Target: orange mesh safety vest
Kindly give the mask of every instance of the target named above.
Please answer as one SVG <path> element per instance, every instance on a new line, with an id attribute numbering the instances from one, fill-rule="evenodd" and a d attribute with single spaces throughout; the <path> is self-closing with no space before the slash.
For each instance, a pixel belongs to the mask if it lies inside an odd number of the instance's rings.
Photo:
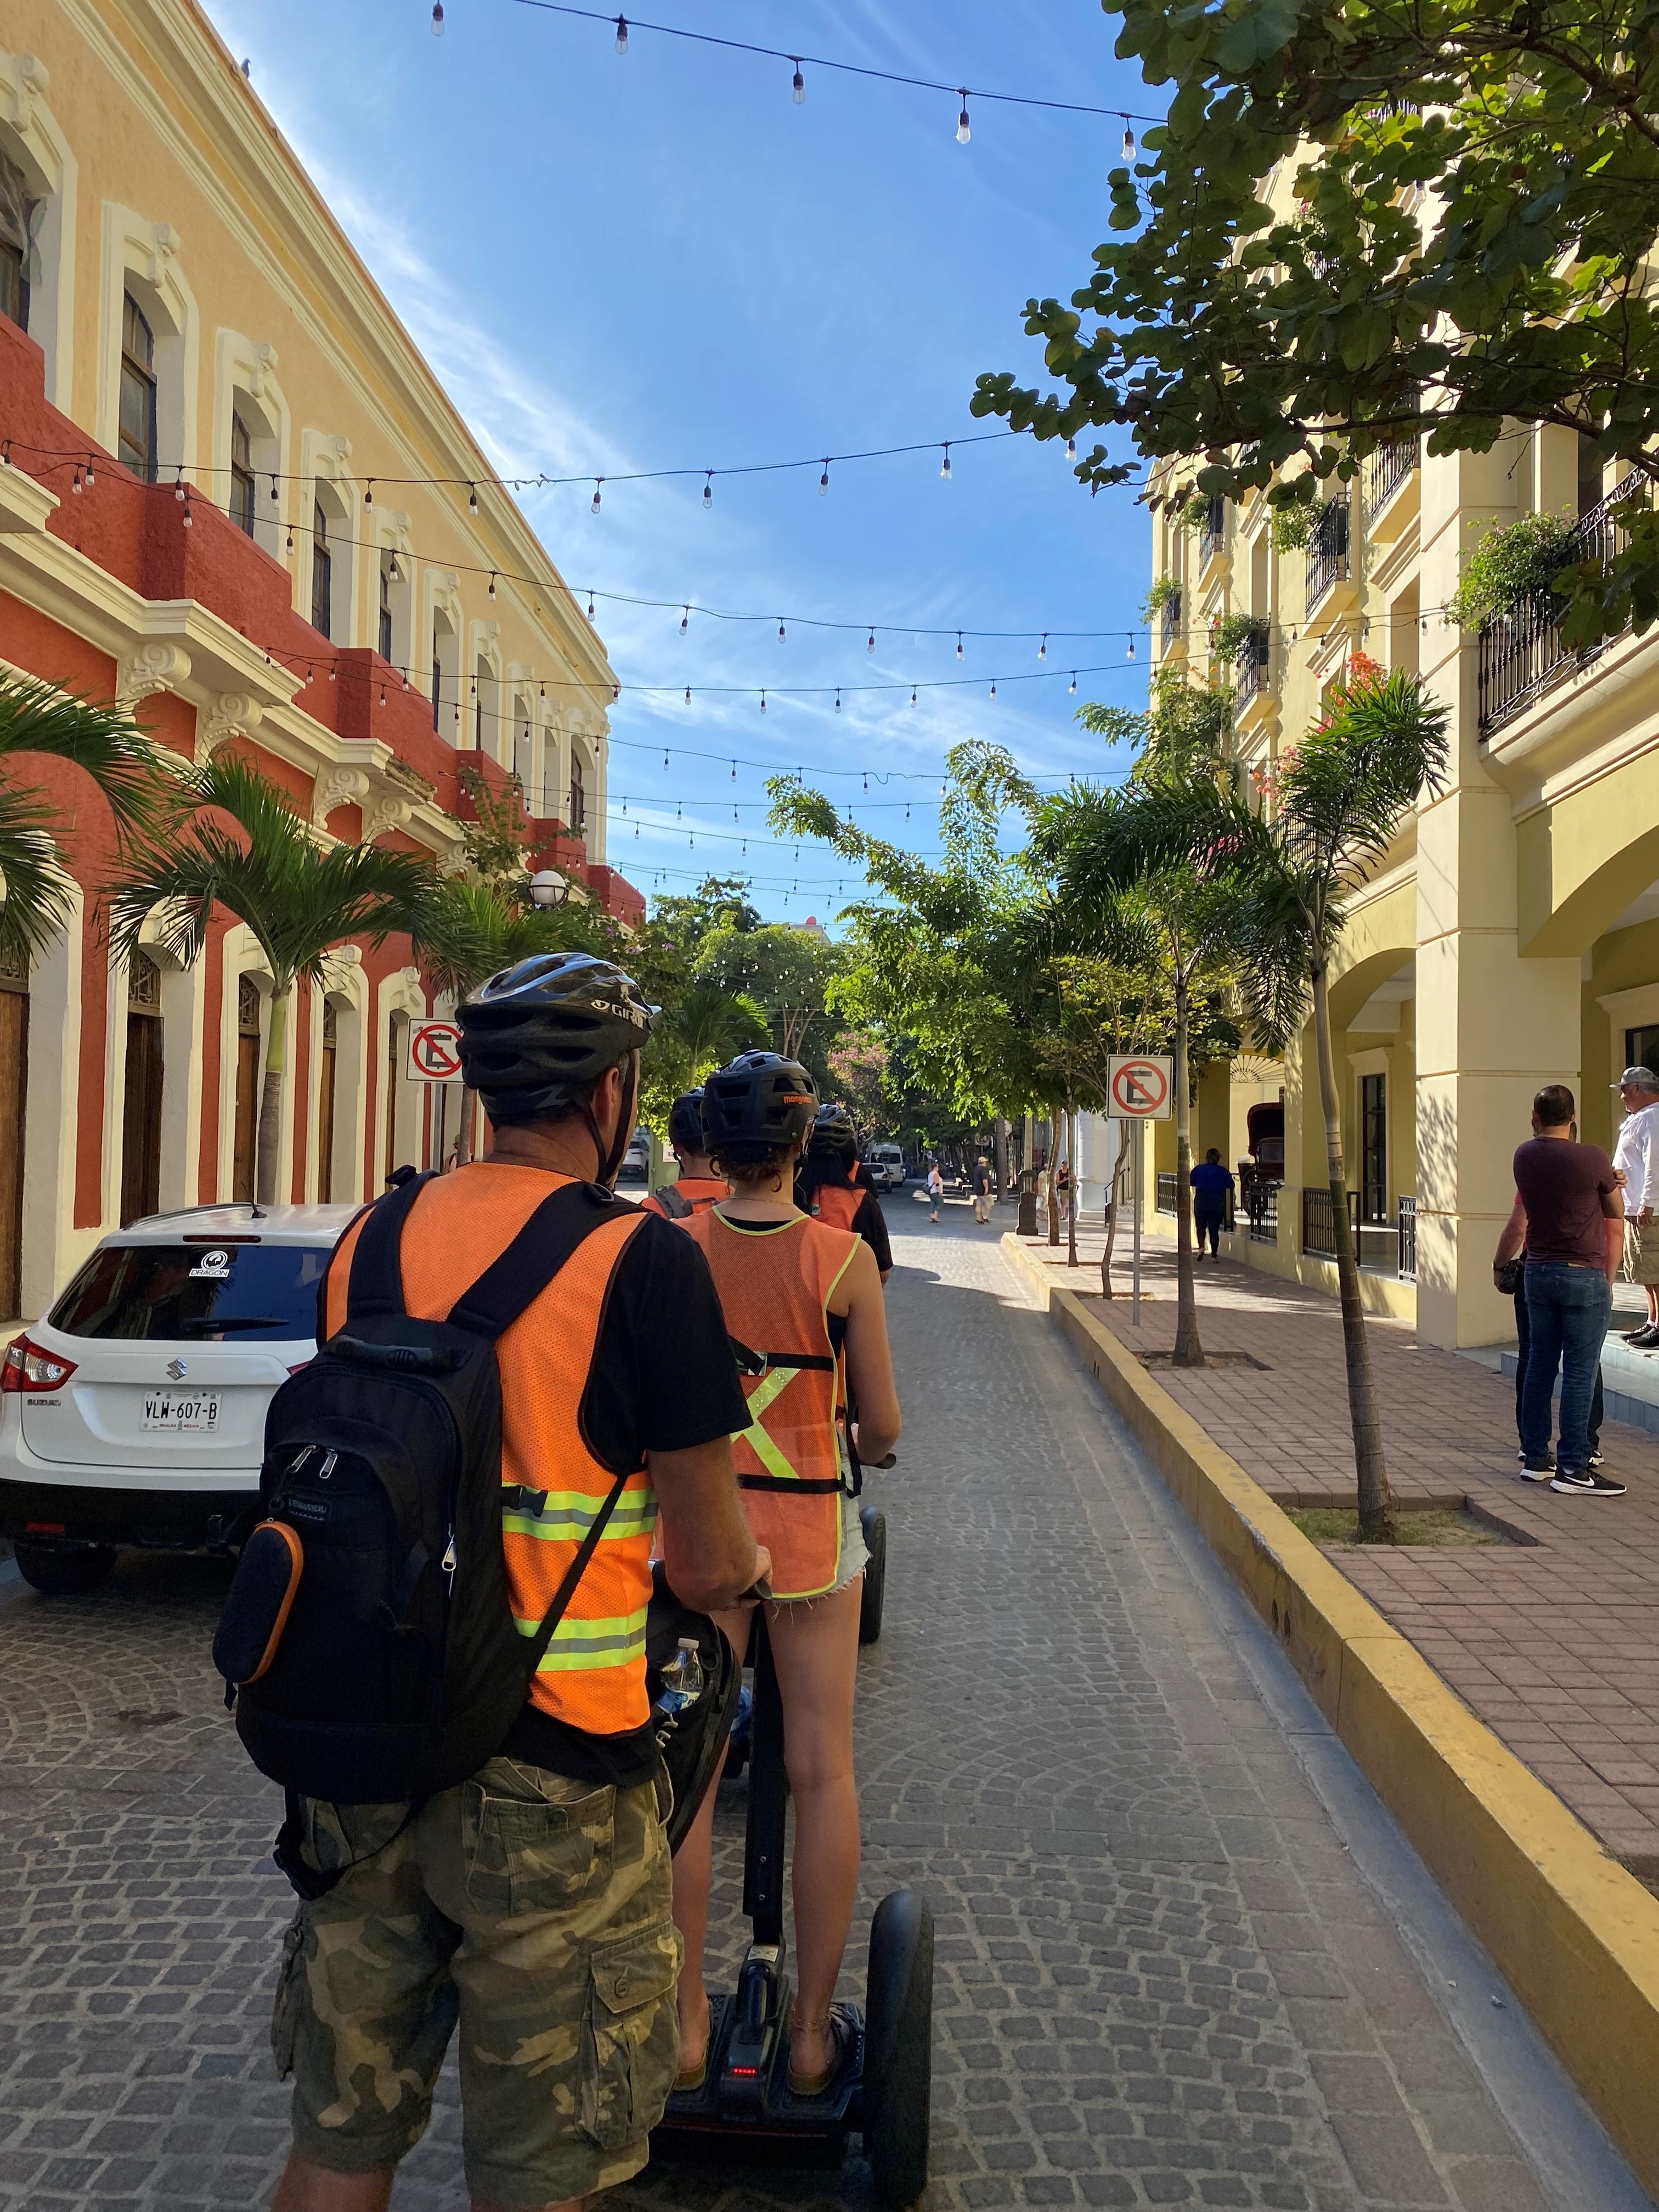
<path id="1" fill-rule="evenodd" d="M 502 1411 L 501 1484 L 547 1493 L 542 1514 L 503 1511 L 502 1534 L 510 1601 L 521 1633 L 535 1633 L 586 1531 L 611 1489 L 616 1476 L 591 1455 L 579 1429 L 579 1413 L 615 1268 L 643 1218 L 637 1213 L 604 1224 L 588 1236 L 554 1281 L 496 1342 Z M 533 1706 L 586 1733 L 615 1735 L 646 1725 L 651 1713 L 645 1680 L 651 1549 L 658 1509 L 647 1472 L 642 1469 L 629 1480 L 543 1659 L 529 1694 Z M 514 1239 L 538 1205 L 573 1177 L 513 1164 L 471 1164 L 428 1183 L 416 1201 L 403 1233 L 399 1258 L 405 1307 L 411 1317 L 438 1321 Z M 328 1279 L 326 1323 L 331 1335 L 344 1322 L 349 1267 L 362 1223 L 349 1230 Z"/>
<path id="2" fill-rule="evenodd" d="M 866 1194 L 861 1189 L 825 1183 L 817 1186 L 811 1194 L 811 1212 L 814 1218 L 836 1228 L 850 1231 Z"/>
<path id="3" fill-rule="evenodd" d="M 730 1335 L 766 1362 L 763 1372 L 742 1376 L 750 1427 L 732 1441 L 733 1458 L 751 1532 L 772 1553 L 771 1586 L 779 1599 L 811 1598 L 833 1588 L 840 1575 L 843 1469 L 842 1430 L 845 1407 L 843 1359 L 831 1345 L 827 1304 L 859 1246 L 858 1237 L 808 1217 L 764 1228 L 735 1227 L 713 1208 L 684 1223 L 707 1257 Z"/>
<path id="4" fill-rule="evenodd" d="M 727 1186 L 724 1179 L 682 1176 L 677 1182 L 649 1195 L 641 1202 L 644 1207 L 670 1218 L 683 1221 L 692 1214 L 702 1212 L 727 1195 Z"/>

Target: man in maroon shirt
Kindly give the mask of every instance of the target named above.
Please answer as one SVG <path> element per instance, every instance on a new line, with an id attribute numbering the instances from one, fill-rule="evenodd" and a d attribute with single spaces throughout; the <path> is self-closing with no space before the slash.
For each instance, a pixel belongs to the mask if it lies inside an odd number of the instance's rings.
<path id="1" fill-rule="evenodd" d="M 1552 1084 L 1536 1093 L 1532 1115 L 1533 1139 L 1516 1148 L 1513 1164 L 1517 1204 L 1497 1249 L 1497 1267 L 1516 1255 L 1524 1225 L 1529 1346 L 1522 1401 L 1523 1472 L 1537 1480 L 1549 1476 L 1553 1401 L 1558 1366 L 1562 1378 L 1559 1446 L 1550 1487 L 1565 1494 L 1622 1496 L 1626 1486 L 1591 1467 L 1587 1428 L 1593 1388 L 1611 1309 L 1606 1221 L 1621 1217 L 1624 1200 L 1611 1162 L 1599 1146 L 1575 1142 L 1575 1100 L 1567 1086 Z"/>

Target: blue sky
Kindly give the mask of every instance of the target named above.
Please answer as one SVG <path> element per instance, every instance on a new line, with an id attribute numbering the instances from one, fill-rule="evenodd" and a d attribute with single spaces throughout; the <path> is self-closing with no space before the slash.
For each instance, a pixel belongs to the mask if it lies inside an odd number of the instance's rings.
<path id="1" fill-rule="evenodd" d="M 981 369 L 1042 381 L 1040 350 L 1020 327 L 1026 297 L 1073 290 L 1107 225 L 1106 172 L 1121 160 L 1121 121 L 973 102 L 971 143 L 957 143 L 955 97 L 805 69 L 805 104 L 792 102 L 789 65 L 635 30 L 622 57 L 612 30 L 506 0 L 446 0 L 446 35 L 429 34 L 430 0 L 207 0 L 211 15 L 502 473 L 605 474 L 684 465 L 705 469 L 975 434 L 967 403 Z M 1134 626 L 1148 580 L 1148 521 L 1127 488 L 1089 499 L 1057 447 L 1012 440 L 957 448 L 948 483 L 933 452 L 836 467 L 822 497 L 817 471 L 716 479 L 707 509 L 701 480 L 608 487 L 596 518 L 590 487 L 542 492 L 525 506 L 568 582 L 673 604 L 661 611 L 600 601 L 599 625 L 624 690 L 612 714 L 610 858 L 646 890 L 683 891 L 706 872 L 750 874 L 769 917 L 829 920 L 858 881 L 822 848 L 775 845 L 764 828 L 764 766 L 803 771 L 875 831 L 932 851 L 945 750 L 963 737 L 996 737 L 1039 777 L 1114 767 L 1072 718 L 1083 699 L 1144 699 L 1146 644 L 1060 636 Z M 1118 23 L 1088 0 L 654 0 L 648 20 L 952 82 L 1153 112 L 1158 102 L 1111 51 Z M 914 635 L 905 625 L 1028 633 L 1004 642 Z M 752 624 L 679 617 L 685 601 L 767 616 Z M 812 631 L 806 617 L 877 627 L 876 653 L 857 631 Z M 790 686 L 843 686 L 842 702 L 782 696 Z M 908 699 L 910 684 L 957 678 L 968 684 Z"/>

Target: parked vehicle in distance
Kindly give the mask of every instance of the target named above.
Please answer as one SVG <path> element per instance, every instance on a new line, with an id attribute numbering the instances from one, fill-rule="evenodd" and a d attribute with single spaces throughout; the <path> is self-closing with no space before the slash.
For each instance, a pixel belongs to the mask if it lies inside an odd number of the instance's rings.
<path id="1" fill-rule="evenodd" d="M 878 1191 L 902 1188 L 906 1179 L 906 1165 L 902 1148 L 896 1145 L 877 1144 L 866 1147 L 862 1160 L 872 1188 Z"/>
<path id="2" fill-rule="evenodd" d="M 256 1516 L 266 1407 L 277 1386 L 315 1354 L 319 1287 L 335 1246 L 359 1209 L 349 1205 L 255 1206 L 239 1202 L 149 1217 L 102 1239 L 48 1312 L 8 1346 L 0 1375 L 0 1534 L 12 1540 L 22 1577 L 46 1595 L 82 1594 L 103 1582 L 122 1547 L 232 1551 Z"/>
<path id="3" fill-rule="evenodd" d="M 617 1187 L 633 1185 L 643 1188 L 648 1185 L 650 1169 L 650 1139 L 643 1130 L 635 1129 L 617 1176 Z"/>

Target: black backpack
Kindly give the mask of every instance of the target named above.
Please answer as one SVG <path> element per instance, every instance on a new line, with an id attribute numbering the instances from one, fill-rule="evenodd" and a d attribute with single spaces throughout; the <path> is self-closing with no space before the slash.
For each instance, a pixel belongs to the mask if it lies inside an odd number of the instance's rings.
<path id="1" fill-rule="evenodd" d="M 213 1649 L 243 1744 L 260 1771 L 290 1791 L 335 1803 L 417 1802 L 471 1775 L 498 1751 L 524 1704 L 538 1666 L 628 1479 L 617 1476 L 533 1638 L 520 1633 L 509 1602 L 501 1532 L 503 1506 L 539 1514 L 546 1493 L 501 1485 L 501 1395 L 494 1345 L 593 1231 L 631 1207 L 590 1183 L 568 1184 L 550 1196 L 441 1323 L 410 1318 L 404 1309 L 398 1239 L 426 1175 L 379 1200 L 366 1217 L 352 1261 L 345 1326 L 275 1393 L 268 1412 L 259 1493 L 264 1518 L 245 1546 Z"/>

